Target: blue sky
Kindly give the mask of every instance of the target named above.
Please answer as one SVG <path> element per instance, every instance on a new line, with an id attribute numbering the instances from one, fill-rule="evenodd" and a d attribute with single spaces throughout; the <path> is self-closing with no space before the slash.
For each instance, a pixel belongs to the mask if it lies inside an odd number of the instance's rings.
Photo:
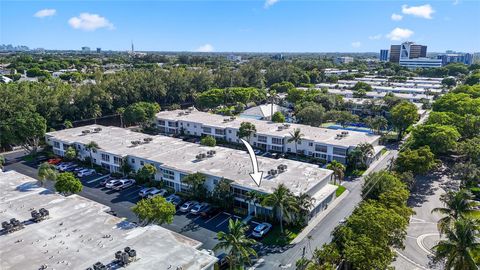
<path id="1" fill-rule="evenodd" d="M 323 1 L 272 0 L 228 1 L 131 1 L 95 0 L 73 1 L 64 0 L 50 1 L 0 0 L 0 44 L 26 45 L 32 48 L 63 49 L 78 49 L 82 46 L 99 47 L 105 50 L 128 50 L 132 39 L 137 50 L 178 51 L 255 52 L 375 52 L 407 39 L 427 46 L 430 52 L 442 52 L 448 49 L 471 52 L 480 50 L 480 1 L 451 0 L 447 1 Z"/>

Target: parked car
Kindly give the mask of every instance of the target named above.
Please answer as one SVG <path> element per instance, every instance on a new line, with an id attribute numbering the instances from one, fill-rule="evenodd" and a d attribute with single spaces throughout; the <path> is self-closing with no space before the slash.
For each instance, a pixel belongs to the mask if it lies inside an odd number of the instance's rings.
<path id="1" fill-rule="evenodd" d="M 196 204 L 191 208 L 190 213 L 196 215 L 197 215 L 205 208 L 209 206 L 209 204 L 207 203 L 198 203 Z"/>
<path id="2" fill-rule="evenodd" d="M 58 164 L 63 160 L 60 158 L 51 158 L 53 159 L 49 159 L 47 162 L 50 164 L 54 165 Z"/>
<path id="3" fill-rule="evenodd" d="M 258 155 L 262 154 L 262 151 L 257 149 L 255 149 L 254 152 L 257 156 Z"/>
<path id="4" fill-rule="evenodd" d="M 157 189 L 150 191 L 147 196 L 147 198 L 152 198 L 158 196 L 162 196 L 162 197 L 166 195 L 167 191 L 168 190 L 162 189 Z"/>
<path id="5" fill-rule="evenodd" d="M 65 169 L 63 170 L 67 172 L 72 172 L 79 166 L 76 164 L 71 164 L 73 165 L 69 166 Z"/>
<path id="6" fill-rule="evenodd" d="M 175 194 L 173 194 L 169 195 L 166 199 L 166 201 L 171 203 L 176 207 L 178 207 L 182 202 L 182 201 L 181 197 Z"/>
<path id="7" fill-rule="evenodd" d="M 252 236 L 259 238 L 260 238 L 266 235 L 272 227 L 272 225 L 268 223 L 264 222 L 257 225 L 254 229 L 252 233 Z"/>
<path id="8" fill-rule="evenodd" d="M 109 180 L 107 183 L 106 181 L 105 187 L 108 188 L 113 188 L 113 185 L 117 182 L 121 180 L 118 179 L 113 179 Z"/>
<path id="9" fill-rule="evenodd" d="M 86 169 L 79 171 L 77 174 L 78 177 L 82 177 L 91 175 L 95 173 L 96 171 L 93 169 Z"/>
<path id="10" fill-rule="evenodd" d="M 200 215 L 204 218 L 209 218 L 214 216 L 220 212 L 220 209 L 218 207 L 210 206 L 208 207 L 207 207 L 200 212 Z"/>
<path id="11" fill-rule="evenodd" d="M 144 187 L 146 188 L 142 188 L 139 192 L 139 196 L 142 198 L 145 198 L 149 193 L 150 192 L 154 190 L 155 189 L 157 188 L 151 187 Z"/>
<path id="12" fill-rule="evenodd" d="M 99 186 L 105 186 L 109 181 L 114 180 L 116 179 L 112 178 L 114 177 L 108 176 L 104 178 L 99 182 Z"/>
<path id="13" fill-rule="evenodd" d="M 113 184 L 112 188 L 115 190 L 122 190 L 132 186 L 135 184 L 135 180 L 133 179 L 123 179 Z"/>
<path id="14" fill-rule="evenodd" d="M 217 256 L 218 262 L 217 260 L 218 269 L 223 270 L 228 268 L 229 267 L 227 255 L 228 254 L 222 253 Z"/>
<path id="15" fill-rule="evenodd" d="M 88 169 L 80 166 L 75 168 L 74 168 L 73 172 L 75 173 L 79 173 L 77 172 Z"/>
<path id="16" fill-rule="evenodd" d="M 188 201 L 186 202 L 181 206 L 179 210 L 182 212 L 189 212 L 194 205 L 198 204 L 198 202 L 196 201 Z"/>
<path id="17" fill-rule="evenodd" d="M 55 166 L 56 169 L 62 171 L 67 167 L 71 165 L 73 165 L 73 163 L 71 162 L 61 162 L 56 165 Z"/>

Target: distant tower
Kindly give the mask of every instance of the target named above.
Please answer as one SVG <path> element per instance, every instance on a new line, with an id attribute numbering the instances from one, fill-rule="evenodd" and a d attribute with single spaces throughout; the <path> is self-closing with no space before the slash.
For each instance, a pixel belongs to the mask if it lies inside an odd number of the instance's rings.
<path id="1" fill-rule="evenodd" d="M 131 53 L 134 53 L 134 45 L 132 40 L 131 45 Z"/>

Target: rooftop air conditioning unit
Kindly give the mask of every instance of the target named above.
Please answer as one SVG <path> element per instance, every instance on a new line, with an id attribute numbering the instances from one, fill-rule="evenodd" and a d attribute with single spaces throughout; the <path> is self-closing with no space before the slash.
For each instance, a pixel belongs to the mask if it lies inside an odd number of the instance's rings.
<path id="1" fill-rule="evenodd" d="M 96 127 L 98 128 L 94 128 L 94 132 L 97 133 L 98 133 L 103 130 L 101 129 L 103 128 Z"/>
<path id="2" fill-rule="evenodd" d="M 229 118 L 225 118 L 224 120 L 223 118 L 223 122 L 229 122 L 231 120 Z"/>
<path id="3" fill-rule="evenodd" d="M 183 113 L 186 115 L 187 115 L 191 113 L 192 112 L 188 110 Z"/>
<path id="4" fill-rule="evenodd" d="M 284 128 L 288 129 L 290 126 L 290 124 L 286 123 L 282 126 L 284 126 Z"/>
<path id="5" fill-rule="evenodd" d="M 178 113 L 178 116 L 183 116 L 185 113 L 182 111 Z"/>
<path id="6" fill-rule="evenodd" d="M 92 131 L 88 130 L 82 130 L 82 134 L 85 134 L 83 135 L 88 134 Z"/>
<path id="7" fill-rule="evenodd" d="M 277 130 L 280 131 L 282 131 L 283 130 L 283 126 L 278 126 Z"/>
<path id="8" fill-rule="evenodd" d="M 194 107 L 189 107 L 187 110 L 191 112 L 194 110 Z"/>
<path id="9" fill-rule="evenodd" d="M 152 141 L 154 139 L 152 138 L 148 137 L 143 139 L 144 143 L 148 143 Z"/>
<path id="10" fill-rule="evenodd" d="M 235 116 L 231 116 L 230 119 L 232 121 L 236 119 L 236 117 Z"/>
<path id="11" fill-rule="evenodd" d="M 216 151 L 212 150 L 211 150 L 207 152 L 207 156 L 209 157 L 213 157 L 216 153 Z"/>
<path id="12" fill-rule="evenodd" d="M 285 172 L 287 169 L 287 165 L 281 164 L 277 167 L 279 173 Z"/>

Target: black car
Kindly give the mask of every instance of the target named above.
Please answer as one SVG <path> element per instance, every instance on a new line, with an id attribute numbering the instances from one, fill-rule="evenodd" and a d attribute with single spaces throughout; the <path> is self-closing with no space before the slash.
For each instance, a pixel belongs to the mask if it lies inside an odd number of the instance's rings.
<path id="1" fill-rule="evenodd" d="M 220 212 L 220 209 L 217 207 L 209 206 L 200 212 L 200 216 L 202 216 L 204 218 L 208 218 L 212 217 Z"/>
<path id="2" fill-rule="evenodd" d="M 222 253 L 217 256 L 218 260 L 217 262 L 218 268 L 219 269 L 221 270 L 226 269 L 229 267 L 227 256 L 227 254 L 223 253 Z"/>

